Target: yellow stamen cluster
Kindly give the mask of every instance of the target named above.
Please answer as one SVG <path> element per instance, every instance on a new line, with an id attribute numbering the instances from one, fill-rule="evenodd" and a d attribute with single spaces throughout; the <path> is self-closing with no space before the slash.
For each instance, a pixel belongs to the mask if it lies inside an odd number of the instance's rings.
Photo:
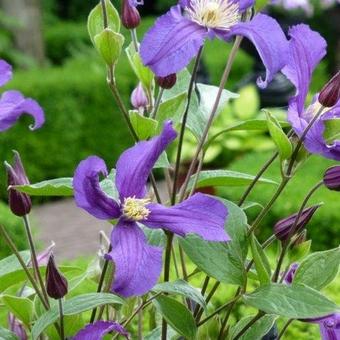
<path id="1" fill-rule="evenodd" d="M 230 0 L 191 0 L 190 6 L 185 8 L 186 13 L 190 19 L 205 27 L 223 30 L 228 30 L 234 25 L 240 21 L 239 5 L 236 3 L 230 2 Z"/>
<path id="2" fill-rule="evenodd" d="M 138 221 L 147 219 L 148 215 L 150 214 L 150 210 L 146 208 L 146 205 L 151 202 L 150 201 L 149 199 L 138 199 L 134 197 L 129 197 L 124 199 L 123 208 L 123 213 L 125 217 L 129 219 L 134 221 Z"/>

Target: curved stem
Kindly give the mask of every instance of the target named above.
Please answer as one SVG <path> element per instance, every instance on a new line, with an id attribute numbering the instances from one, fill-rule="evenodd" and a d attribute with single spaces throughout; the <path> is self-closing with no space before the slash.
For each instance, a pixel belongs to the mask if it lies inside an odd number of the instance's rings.
<path id="1" fill-rule="evenodd" d="M 194 171 L 195 165 L 199 155 L 206 141 L 207 136 L 213 121 L 215 117 L 225 85 L 228 79 L 231 69 L 233 63 L 240 45 L 243 38 L 238 35 L 235 40 L 234 44 L 228 58 L 227 63 L 222 76 L 220 83 L 218 92 L 211 112 L 206 126 L 200 141 L 196 149 L 194 157 L 191 163 L 185 180 L 181 189 L 179 197 L 179 201 L 183 200 L 190 178 Z"/>
<path id="2" fill-rule="evenodd" d="M 260 310 L 257 315 L 253 316 L 255 317 L 249 321 L 243 328 L 243 329 L 232 339 L 235 340 L 239 339 L 242 335 L 246 333 L 246 331 L 260 319 L 266 314 Z"/>
<path id="3" fill-rule="evenodd" d="M 150 118 L 155 119 L 160 105 L 161 104 L 161 100 L 164 92 L 164 90 L 163 88 L 159 88 L 159 92 L 156 99 L 154 107 L 150 115 Z"/>
<path id="4" fill-rule="evenodd" d="M 285 324 L 279 334 L 277 338 L 277 340 L 280 340 L 284 334 L 287 329 L 294 320 L 295 319 L 289 319 Z"/>
<path id="5" fill-rule="evenodd" d="M 188 97 L 186 107 L 183 115 L 180 132 L 178 144 L 175 168 L 173 183 L 172 197 L 171 202 L 173 206 L 176 201 L 177 187 L 177 183 L 178 179 L 181 160 L 181 156 L 184 137 L 185 130 L 191 101 L 193 91 L 197 76 L 197 73 L 200 61 L 202 55 L 203 47 L 201 47 L 198 53 L 196 58 L 194 68 L 191 77 L 188 90 Z"/>

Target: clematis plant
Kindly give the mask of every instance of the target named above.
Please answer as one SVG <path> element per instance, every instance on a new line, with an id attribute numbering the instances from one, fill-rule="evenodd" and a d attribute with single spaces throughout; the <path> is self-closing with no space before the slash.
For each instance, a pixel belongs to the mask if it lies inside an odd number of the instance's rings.
<path id="1" fill-rule="evenodd" d="M 139 43 L 137 31 L 142 20 L 137 8 L 143 1 L 121 0 L 120 13 L 109 0 L 101 0 L 88 16 L 88 28 L 91 39 L 106 68 L 108 86 L 131 135 L 130 146 L 120 152 L 115 168 L 107 167 L 116 160 L 82 153 L 72 177 L 51 179 L 32 184 L 28 181 L 30 169 L 25 171 L 17 152 L 12 166 L 7 163 L 9 204 L 13 213 L 23 218 L 29 250 L 19 251 L 5 226 L 0 225 L 0 233 L 13 255 L 0 261 L 0 292 L 1 306 L 8 316 L 7 328 L 0 327 L 0 339 L 73 339 L 78 340 L 119 339 L 263 339 L 278 331 L 277 339 L 283 338 L 296 323 L 317 324 L 323 340 L 338 340 L 340 327 L 340 307 L 327 294 L 325 288 L 337 278 L 340 261 L 340 247 L 315 252 L 309 230 L 318 226 L 315 219 L 328 206 L 318 201 L 321 188 L 332 190 L 331 194 L 337 195 L 340 187 L 340 167 L 337 163 L 317 174 L 320 180 L 312 184 L 302 201 L 292 196 L 284 202 L 288 214 L 271 218 L 267 218 L 285 189 L 299 171 L 303 176 L 312 171 L 303 160 L 314 155 L 339 160 L 340 77 L 338 73 L 309 101 L 313 71 L 326 55 L 326 41 L 306 24 L 290 27 L 287 38 L 276 20 L 258 11 L 266 1 L 242 0 L 182 0 L 154 22 Z M 59 245 L 54 243 L 41 253 L 36 252 L 34 238 L 28 219 L 34 196 L 73 196 L 77 207 L 111 227 L 111 235 L 101 231 L 98 247 L 87 267 L 63 265 Z M 265 78 L 256 80 L 259 87 L 266 87 L 278 72 L 283 73 L 297 89 L 285 107 L 278 110 L 266 109 L 254 119 L 230 120 L 230 107 L 237 105 L 231 101 L 239 95 L 230 91 L 228 80 L 243 37 L 249 39 L 256 48 L 266 69 Z M 235 131 L 242 132 L 244 141 L 248 143 L 249 131 L 259 139 L 264 132 L 273 142 L 274 153 L 256 175 L 229 170 L 227 165 L 221 168 L 206 168 L 206 155 L 217 142 L 228 153 L 228 145 L 223 139 Z M 205 45 L 212 39 L 220 39 L 233 45 L 226 59 L 219 86 L 198 83 L 197 76 Z M 0 99 L 0 131 L 8 130 L 25 111 L 36 119 L 35 128 L 40 127 L 44 120 L 41 108 L 34 100 L 24 98 L 18 91 L 6 91 Z M 123 61 L 130 67 L 131 89 L 138 84 L 131 93 L 120 93 L 121 73 L 115 73 Z M 12 77 L 11 66 L 0 60 L 0 87 Z M 273 192 L 268 201 L 255 195 L 254 188 L 261 185 L 271 186 Z M 279 174 L 274 180 L 263 177 L 268 168 L 276 166 Z M 234 186 L 245 187 L 241 197 L 235 197 L 229 189 Z M 52 249 L 58 256 L 58 268 L 53 260 Z M 213 57 L 223 58 L 222 48 Z M 184 160 L 183 153 L 192 155 L 190 161 Z M 224 186 L 228 197 L 217 189 Z M 112 147 L 118 146 L 113 133 Z M 122 27 L 130 32 L 124 35 L 120 32 Z M 251 106 L 252 101 L 245 98 L 245 105 Z M 98 131 L 98 139 L 107 138 Z M 188 148 L 186 141 L 189 137 L 192 142 Z M 62 227 L 72 229 L 71 223 Z M 89 236 L 97 239 L 95 231 Z M 80 234 L 76 242 L 83 242 Z M 123 60 L 124 49 L 128 58 Z"/>

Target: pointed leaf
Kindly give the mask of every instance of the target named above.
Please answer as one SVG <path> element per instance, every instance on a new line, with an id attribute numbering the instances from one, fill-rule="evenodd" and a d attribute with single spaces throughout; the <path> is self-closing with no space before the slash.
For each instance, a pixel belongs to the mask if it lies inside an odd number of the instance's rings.
<path id="1" fill-rule="evenodd" d="M 34 312 L 33 303 L 30 299 L 27 298 L 8 295 L 2 295 L 1 299 L 4 304 L 8 309 L 15 317 L 23 322 L 26 326 L 30 327 L 31 322 L 33 318 L 33 310 Z"/>
<path id="2" fill-rule="evenodd" d="M 159 123 L 155 120 L 147 117 L 145 117 L 138 113 L 138 111 L 130 111 L 129 114 L 131 123 L 137 135 L 140 140 L 145 140 L 155 135 L 158 124 Z"/>
<path id="3" fill-rule="evenodd" d="M 32 196 L 73 196 L 72 178 L 67 177 L 65 178 L 58 178 L 44 181 L 33 184 L 25 185 L 15 186 L 15 189 L 28 194 Z"/>

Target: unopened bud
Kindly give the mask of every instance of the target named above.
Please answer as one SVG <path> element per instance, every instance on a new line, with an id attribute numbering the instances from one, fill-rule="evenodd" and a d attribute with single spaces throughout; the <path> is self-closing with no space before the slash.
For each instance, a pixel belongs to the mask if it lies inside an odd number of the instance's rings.
<path id="1" fill-rule="evenodd" d="M 23 325 L 21 321 L 20 321 L 11 313 L 9 313 L 8 316 L 8 322 L 10 331 L 14 333 L 17 337 L 18 339 L 23 340 L 27 340 L 28 338 L 27 334 Z M 10 339 L 11 337 L 7 338 Z M 2 336 L 1 339 L 3 339 Z"/>
<path id="2" fill-rule="evenodd" d="M 156 77 L 156 81 L 159 86 L 164 89 L 170 89 L 176 84 L 177 78 L 176 74 L 170 74 L 170 75 L 163 77 Z"/>
<path id="3" fill-rule="evenodd" d="M 68 290 L 68 284 L 67 280 L 59 271 L 56 265 L 54 259 L 54 257 L 51 253 L 46 269 L 46 286 L 47 294 L 52 298 L 57 299 L 61 299 L 67 294 Z"/>
<path id="4" fill-rule="evenodd" d="M 299 232 L 306 226 L 314 214 L 316 210 L 321 206 L 319 205 L 315 205 L 308 208 L 304 209 L 298 221 L 296 222 L 298 216 L 298 212 L 288 217 L 277 222 L 274 227 L 274 231 L 276 238 L 282 241 L 287 241 L 289 236 L 290 237 Z M 294 230 L 291 229 L 294 227 Z"/>
<path id="5" fill-rule="evenodd" d="M 19 216 L 23 216 L 29 213 L 32 205 L 30 197 L 26 194 L 19 192 L 12 186 L 29 184 L 29 182 L 22 164 L 20 156 L 18 152 L 14 151 L 14 162 L 13 166 L 6 162 L 5 163 L 8 179 L 8 185 L 9 205 L 11 210 L 15 215 Z"/>
<path id="6" fill-rule="evenodd" d="M 340 71 L 338 71 L 338 73 L 324 86 L 319 95 L 318 101 L 325 107 L 333 107 L 340 99 Z"/>
<path id="7" fill-rule="evenodd" d="M 122 14 L 121 16 L 122 24 L 125 28 L 129 29 L 133 29 L 139 26 L 141 19 L 140 15 L 136 7 L 132 4 L 131 4 L 129 0 L 123 0 L 122 5 Z"/>
<path id="8" fill-rule="evenodd" d="M 148 103 L 148 99 L 142 86 L 140 82 L 138 85 L 133 91 L 131 95 L 131 103 L 135 109 L 139 110 L 141 109 L 142 110 L 147 107 Z"/>
<path id="9" fill-rule="evenodd" d="M 293 263 L 290 267 L 288 271 L 285 275 L 284 278 L 284 282 L 287 284 L 291 284 L 293 281 L 296 271 L 297 270 L 299 265 L 297 263 Z"/>
<path id="10" fill-rule="evenodd" d="M 325 173 L 323 180 L 324 184 L 328 189 L 336 191 L 340 191 L 340 166 L 335 166 L 328 168 Z"/>

